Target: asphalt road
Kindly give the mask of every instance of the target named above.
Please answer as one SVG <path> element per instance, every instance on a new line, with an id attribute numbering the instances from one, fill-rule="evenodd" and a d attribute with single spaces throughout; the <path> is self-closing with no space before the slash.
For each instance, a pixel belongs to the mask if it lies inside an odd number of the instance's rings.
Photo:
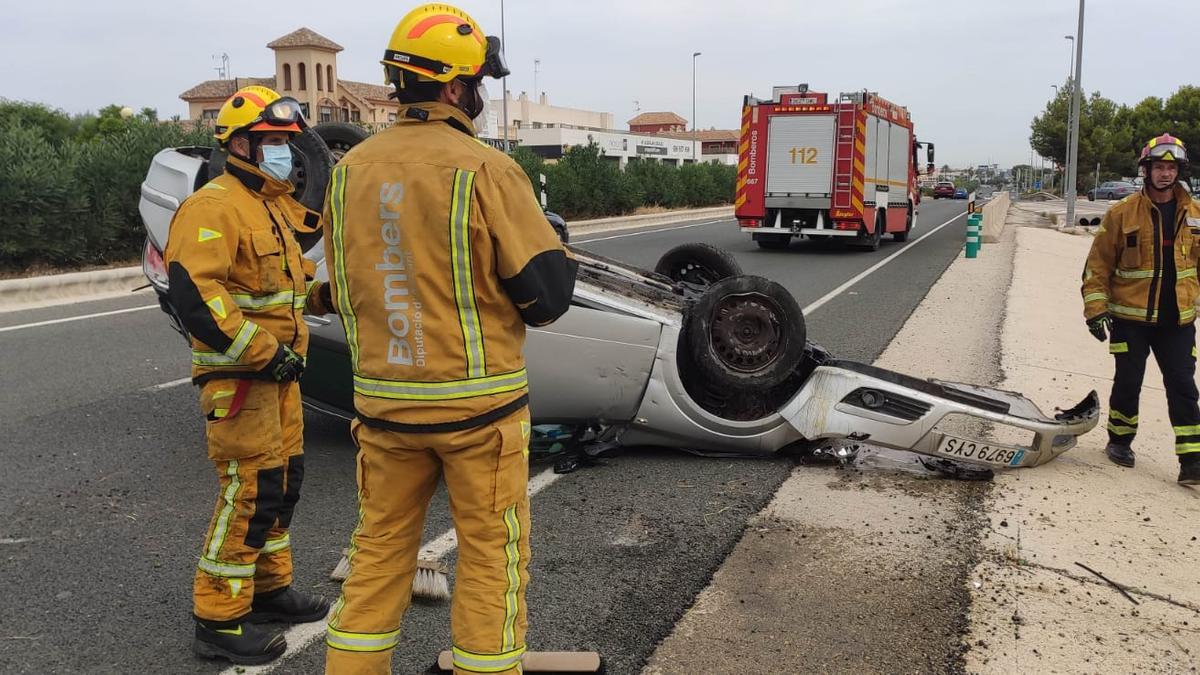
<path id="1" fill-rule="evenodd" d="M 203 427 L 192 386 L 170 384 L 187 375 L 186 348 L 155 308 L 152 299 L 141 293 L 127 298 L 0 315 L 0 534 L 0 673 L 219 672 L 223 664 L 198 660 L 191 655 L 190 587 L 197 553 L 215 498 L 215 474 L 204 453 Z M 611 673 L 636 673 L 740 538 L 747 519 L 760 510 L 795 465 L 788 459 L 730 460 L 640 449 L 563 477 L 533 498 L 533 582 L 529 592 L 532 649 L 596 649 L 603 653 Z M 685 241 L 707 241 L 734 253 L 746 271 L 783 282 L 804 307 L 823 301 L 809 316 L 809 336 L 843 358 L 873 361 L 961 248 L 966 223 L 961 217 L 925 239 L 922 235 L 963 212 L 963 202 L 926 202 L 909 244 L 886 243 L 875 253 L 798 242 L 786 251 L 761 251 L 730 221 L 580 237 L 580 247 L 650 268 L 663 251 Z M 354 450 L 342 421 L 306 414 L 306 480 L 292 535 L 299 586 L 335 597 L 338 587 L 327 579 L 355 521 Z M 418 604 L 407 614 L 394 668 L 399 673 L 422 672 L 449 642 L 448 604 Z M 325 647 L 318 640 L 278 667 L 276 673 L 320 672 Z M 427 541 L 451 528 L 444 495 L 437 496 L 427 524 Z M 832 298 L 826 295 L 900 250 L 908 250 Z M 56 323 L 42 323 L 126 309 L 130 311 Z"/>

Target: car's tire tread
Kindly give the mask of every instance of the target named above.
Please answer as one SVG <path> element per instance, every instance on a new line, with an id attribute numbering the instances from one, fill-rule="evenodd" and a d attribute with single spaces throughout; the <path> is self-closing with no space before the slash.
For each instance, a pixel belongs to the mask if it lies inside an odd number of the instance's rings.
<path id="1" fill-rule="evenodd" d="M 670 249 L 659 258 L 654 271 L 667 277 L 676 282 L 686 281 L 681 274 L 683 266 L 687 264 L 695 264 L 705 269 L 717 281 L 733 276 L 737 276 L 743 273 L 741 266 L 729 252 L 706 243 L 694 242 L 679 245 Z"/>
<path id="2" fill-rule="evenodd" d="M 803 312 L 796 300 L 783 286 L 766 278 L 754 276 L 737 276 L 722 280 L 712 285 L 696 303 L 689 308 L 685 317 L 685 333 L 690 355 L 698 370 L 709 384 L 738 391 L 759 390 L 776 386 L 788 379 L 802 362 L 807 337 Z M 773 303 L 778 313 L 776 317 L 782 338 L 779 353 L 767 366 L 754 373 L 739 372 L 725 366 L 714 352 L 711 335 L 715 312 L 721 300 L 732 295 L 759 295 Z"/>

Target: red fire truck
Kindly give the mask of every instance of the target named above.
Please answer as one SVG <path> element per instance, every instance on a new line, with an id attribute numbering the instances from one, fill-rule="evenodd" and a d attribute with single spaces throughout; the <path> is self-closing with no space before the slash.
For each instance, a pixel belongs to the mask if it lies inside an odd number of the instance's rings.
<path id="1" fill-rule="evenodd" d="M 785 248 L 796 235 L 820 239 L 842 238 L 848 243 L 871 250 L 877 249 L 884 233 L 890 233 L 896 241 L 906 241 L 915 221 L 916 208 L 920 201 L 918 147 L 926 147 L 927 173 L 934 170 L 934 144 L 917 141 L 908 111 L 871 92 L 841 93 L 835 101 L 803 84 L 793 87 L 774 87 L 773 100 L 763 101 L 746 95 L 743 105 L 735 210 L 741 231 L 750 233 L 761 248 Z"/>

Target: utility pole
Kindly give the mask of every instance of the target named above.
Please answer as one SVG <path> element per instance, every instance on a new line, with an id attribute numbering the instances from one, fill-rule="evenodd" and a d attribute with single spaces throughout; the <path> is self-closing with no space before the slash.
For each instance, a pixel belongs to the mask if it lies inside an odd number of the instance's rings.
<path id="1" fill-rule="evenodd" d="M 540 103 L 540 92 L 538 88 L 538 78 L 540 63 L 540 59 L 534 58 L 534 95 L 536 100 Z"/>
<path id="2" fill-rule="evenodd" d="M 508 103 L 509 93 L 507 87 L 507 77 L 502 78 L 503 100 L 502 108 L 503 124 L 504 152 L 509 153 L 509 130 Z M 501 40 L 502 48 L 506 47 L 504 0 L 501 0 L 500 4 L 501 8 Z"/>
<path id="3" fill-rule="evenodd" d="M 1076 174 L 1077 168 L 1078 146 L 1079 109 L 1080 103 L 1083 37 L 1084 23 L 1085 0 L 1079 0 L 1079 10 L 1077 34 L 1075 40 L 1074 75 L 1071 94 L 1072 98 L 1071 102 L 1070 139 L 1067 157 L 1067 179 L 1064 185 L 1067 210 L 1067 224 L 1073 224 L 1075 220 Z"/>
<path id="4" fill-rule="evenodd" d="M 697 145 L 696 140 L 697 136 L 696 113 L 696 58 L 701 55 L 701 52 L 693 52 L 693 101 L 692 112 L 693 162 L 696 163 L 700 160 L 697 152 Z"/>
<path id="5" fill-rule="evenodd" d="M 1072 121 L 1073 117 L 1071 112 L 1072 100 L 1071 96 L 1074 89 L 1073 83 L 1074 79 L 1075 35 L 1065 35 L 1064 39 L 1070 41 L 1070 52 L 1068 76 L 1066 83 L 1067 105 L 1067 114 L 1068 112 L 1066 139 L 1066 151 L 1069 152 L 1071 146 L 1072 132 Z M 1065 180 L 1067 163 L 1064 158 L 1063 172 L 1064 174 L 1064 189 L 1066 184 Z M 1064 199 L 1066 196 L 1064 190 Z"/>

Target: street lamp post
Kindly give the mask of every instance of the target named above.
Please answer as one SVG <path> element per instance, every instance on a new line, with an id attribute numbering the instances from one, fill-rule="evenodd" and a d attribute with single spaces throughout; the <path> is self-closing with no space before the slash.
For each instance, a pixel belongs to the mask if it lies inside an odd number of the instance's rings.
<path id="1" fill-rule="evenodd" d="M 1078 135 L 1080 107 L 1082 58 L 1085 0 L 1079 0 L 1079 10 L 1077 34 L 1074 41 L 1075 53 L 1073 61 L 1074 71 L 1071 86 L 1071 96 L 1070 140 L 1067 157 L 1068 162 L 1067 177 L 1064 189 L 1067 200 L 1067 224 L 1075 224 L 1075 202 L 1077 161 L 1079 140 Z"/>
<path id="2" fill-rule="evenodd" d="M 502 106 L 504 151 L 509 153 L 509 137 L 508 98 L 507 79 L 505 76 L 502 80 L 502 93 L 503 101 Z M 501 43 L 502 47 L 507 47 L 505 33 L 505 21 L 504 0 L 501 0 L 500 4 L 501 10 Z"/>
<path id="3" fill-rule="evenodd" d="M 696 142 L 697 136 L 696 113 L 696 58 L 702 54 L 701 52 L 693 52 L 693 87 L 692 126 L 693 148 L 693 163 L 698 163 L 699 158 L 697 152 L 697 146 Z"/>
<path id="4" fill-rule="evenodd" d="M 1068 77 L 1066 85 L 1066 91 L 1069 98 L 1073 90 L 1072 84 L 1074 67 L 1074 56 L 1075 36 L 1071 35 L 1065 35 L 1064 39 L 1069 40 L 1071 44 L 1070 57 L 1070 64 L 1068 72 Z M 1071 144 L 1071 138 L 1072 134 L 1071 129 L 1072 124 L 1071 99 L 1068 98 L 1068 116 L 1067 125 L 1066 148 L 1069 151 Z M 1066 171 L 1066 167 L 1064 162 L 1064 178 Z"/>

